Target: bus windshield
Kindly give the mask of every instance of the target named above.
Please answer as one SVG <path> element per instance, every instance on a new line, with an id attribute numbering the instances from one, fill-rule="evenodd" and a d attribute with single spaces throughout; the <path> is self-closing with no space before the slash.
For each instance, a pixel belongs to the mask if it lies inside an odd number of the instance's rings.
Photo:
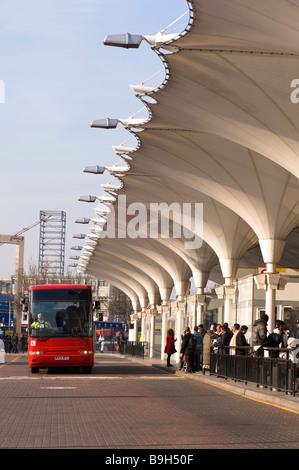
<path id="1" fill-rule="evenodd" d="M 67 289 L 47 290 L 39 290 L 31 291 L 30 296 L 30 316 L 29 333 L 30 337 L 80 337 L 92 337 L 93 331 L 92 305 L 89 297 L 89 291 L 85 290 Z"/>

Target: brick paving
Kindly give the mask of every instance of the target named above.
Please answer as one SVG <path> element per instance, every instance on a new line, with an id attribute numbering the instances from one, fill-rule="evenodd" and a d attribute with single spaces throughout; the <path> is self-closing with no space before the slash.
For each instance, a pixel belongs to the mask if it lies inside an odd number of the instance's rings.
<path id="1" fill-rule="evenodd" d="M 25 355 L 16 356 L 10 355 L 7 359 L 8 363 L 0 367 L 1 413 L 0 449 L 100 449 L 104 450 L 127 449 L 272 449 L 299 449 L 298 429 L 299 415 L 246 398 L 182 375 L 171 373 L 165 366 L 153 367 L 118 356 L 97 355 L 95 368 L 89 377 L 78 371 L 54 371 L 47 373 L 45 369 L 35 376 L 30 373 Z"/>

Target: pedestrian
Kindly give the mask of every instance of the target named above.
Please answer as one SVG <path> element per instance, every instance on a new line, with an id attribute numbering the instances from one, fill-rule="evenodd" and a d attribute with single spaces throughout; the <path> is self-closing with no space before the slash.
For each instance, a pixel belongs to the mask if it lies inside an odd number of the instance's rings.
<path id="1" fill-rule="evenodd" d="M 192 335 L 190 331 L 190 327 L 186 327 L 185 330 L 185 334 L 184 334 L 180 352 L 181 354 L 185 355 L 186 359 L 187 367 L 186 372 L 189 373 L 195 373 L 195 365 L 196 347 L 197 343 L 196 342 L 196 338 Z"/>
<path id="2" fill-rule="evenodd" d="M 171 355 L 175 353 L 176 351 L 175 347 L 175 343 L 177 339 L 174 339 L 174 333 L 173 329 L 169 329 L 167 335 L 166 341 L 166 345 L 164 351 L 167 355 L 167 367 L 171 367 L 173 366 L 170 362 Z"/>
<path id="3" fill-rule="evenodd" d="M 11 343 L 11 337 L 10 335 L 6 335 L 5 350 L 6 353 L 11 353 L 12 346 Z"/>
<path id="4" fill-rule="evenodd" d="M 193 334 L 196 339 L 197 343 L 197 346 L 195 358 L 195 369 L 196 371 L 200 371 L 202 368 L 202 363 L 203 343 L 203 338 L 202 334 L 198 331 L 198 327 L 195 326 L 194 329 Z"/>
<path id="5" fill-rule="evenodd" d="M 124 335 L 123 331 L 120 331 L 118 336 L 116 349 L 119 353 L 123 354 L 124 352 Z"/>
<path id="6" fill-rule="evenodd" d="M 245 336 L 248 330 L 248 326 L 244 325 L 243 324 L 240 328 L 240 329 L 236 336 L 236 346 L 237 346 L 236 350 L 236 354 L 239 355 L 247 355 L 249 350 L 249 345 L 247 341 Z"/>
<path id="7" fill-rule="evenodd" d="M 221 335 L 221 324 L 217 324 L 215 328 L 215 330 L 211 335 L 211 339 L 212 341 L 218 339 Z"/>
<path id="8" fill-rule="evenodd" d="M 212 336 L 215 332 L 216 334 L 216 329 L 217 323 L 212 323 L 210 329 L 210 336 Z"/>
<path id="9" fill-rule="evenodd" d="M 20 341 L 20 353 L 23 353 L 21 354 L 25 353 L 26 349 L 26 337 L 23 335 L 22 334 Z"/>
<path id="10" fill-rule="evenodd" d="M 299 339 L 299 319 L 297 319 L 297 328 L 296 335 L 296 339 Z"/>
<path id="11" fill-rule="evenodd" d="M 233 331 L 229 328 L 229 326 L 227 322 L 225 322 L 224 321 L 223 326 L 226 326 L 227 330 L 226 330 L 228 334 L 230 337 L 231 339 L 233 335 Z"/>
<path id="12" fill-rule="evenodd" d="M 264 352 L 263 345 L 264 347 L 267 343 L 267 329 L 268 315 L 264 314 L 262 314 L 260 318 L 254 322 L 253 327 L 252 345 L 255 353 L 258 356 L 264 356 Z"/>
<path id="13" fill-rule="evenodd" d="M 288 340 L 287 335 L 284 329 L 285 329 L 285 325 L 284 321 L 278 320 L 276 324 L 276 328 L 273 331 L 268 337 L 269 341 L 267 345 L 270 347 L 279 348 L 279 347 L 286 348 L 288 347 Z M 272 350 L 271 353 L 271 357 L 274 358 L 278 358 L 280 354 L 278 350 Z"/>
<path id="14" fill-rule="evenodd" d="M 221 328 L 221 334 L 220 338 L 218 338 L 214 344 L 215 347 L 218 347 L 218 352 L 221 354 L 229 354 L 229 346 L 231 338 L 231 334 L 228 332 L 228 328 L 227 324 L 223 324 Z"/>
<path id="15" fill-rule="evenodd" d="M 15 355 L 18 351 L 18 344 L 19 340 L 18 337 L 18 333 L 16 333 L 12 336 L 11 340 L 12 348 L 12 353 L 15 353 Z"/>
<path id="16" fill-rule="evenodd" d="M 233 335 L 231 339 L 229 344 L 230 348 L 229 352 L 231 355 L 235 355 L 236 353 L 236 337 L 239 332 L 240 328 L 240 325 L 237 323 L 236 322 L 233 326 Z"/>
<path id="17" fill-rule="evenodd" d="M 45 321 L 42 313 L 38 313 L 37 318 L 38 319 L 31 324 L 31 328 L 35 329 L 50 328 L 51 328 L 51 324 L 47 321 Z"/>
<path id="18" fill-rule="evenodd" d="M 100 333 L 98 337 L 99 352 L 102 353 L 103 353 L 104 337 L 102 334 L 101 330 Z"/>
<path id="19" fill-rule="evenodd" d="M 206 332 L 204 328 L 203 324 L 199 324 L 201 325 L 198 325 L 198 331 L 202 336 L 203 338 L 204 336 L 206 333 Z"/>
<path id="20" fill-rule="evenodd" d="M 210 369 L 210 363 L 211 345 L 211 338 L 209 333 L 208 333 L 204 335 L 203 340 L 203 351 L 202 366 L 202 370 L 204 374 L 205 372 L 205 371 Z"/>

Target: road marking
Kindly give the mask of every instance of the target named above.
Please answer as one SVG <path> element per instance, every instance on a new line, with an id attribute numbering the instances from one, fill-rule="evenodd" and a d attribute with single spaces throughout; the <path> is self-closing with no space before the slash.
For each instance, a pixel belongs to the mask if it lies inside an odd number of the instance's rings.
<path id="1" fill-rule="evenodd" d="M 0 368 L 4 367 L 4 366 L 16 361 L 17 360 L 22 356 L 18 356 L 16 357 L 10 361 L 8 362 L 6 362 L 1 365 L 0 364 Z"/>
<path id="2" fill-rule="evenodd" d="M 224 387 L 210 383 L 207 383 L 210 385 L 225 391 L 231 393 L 235 394 L 244 398 L 246 398 L 260 403 L 278 408 L 283 410 L 288 411 L 295 414 L 299 414 L 299 411 L 296 411 L 290 408 L 285 407 L 281 405 L 274 404 L 268 401 L 265 401 L 260 399 L 254 398 L 244 394 L 230 390 Z"/>
<path id="3" fill-rule="evenodd" d="M 77 387 L 37 387 L 40 389 L 48 389 L 46 390 L 51 389 L 56 390 L 73 389 L 77 389 Z"/>
<path id="4" fill-rule="evenodd" d="M 44 375 L 38 375 L 33 377 L 29 376 L 18 376 L 0 377 L 0 381 L 9 380 L 48 380 L 46 381 L 53 380 L 81 380 L 79 379 L 86 380 L 124 380 L 128 379 L 135 380 L 143 379 L 150 380 L 170 380 L 174 378 L 181 379 L 181 377 L 176 376 L 172 374 L 168 376 L 140 376 L 136 375 L 126 376 L 94 376 L 74 375 L 76 376 L 70 375 L 67 376 L 59 375 L 48 376 Z"/>
<path id="5" fill-rule="evenodd" d="M 20 356 L 18 356 L 13 359 L 11 359 L 13 360 L 9 362 L 14 362 L 20 358 Z"/>

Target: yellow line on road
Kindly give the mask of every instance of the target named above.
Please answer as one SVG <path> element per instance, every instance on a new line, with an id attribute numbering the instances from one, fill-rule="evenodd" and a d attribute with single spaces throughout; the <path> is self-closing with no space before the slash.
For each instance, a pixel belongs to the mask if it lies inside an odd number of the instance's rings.
<path id="1" fill-rule="evenodd" d="M 18 356 L 16 357 L 10 361 L 5 363 L 1 365 L 0 364 L 0 368 L 5 367 L 3 366 L 10 364 L 8 363 L 14 362 L 20 358 L 22 356 Z"/>
<path id="2" fill-rule="evenodd" d="M 18 358 L 19 360 L 20 356 L 18 356 L 11 361 L 9 362 L 15 362 Z"/>
<path id="3" fill-rule="evenodd" d="M 268 405 L 287 411 L 291 412 L 295 414 L 299 414 L 299 411 L 296 411 L 290 408 L 285 407 L 280 405 L 274 404 L 270 402 L 254 398 L 244 394 L 230 390 L 226 389 L 228 388 L 223 387 L 210 383 L 208 384 L 222 390 L 227 391 L 248 399 L 264 404 Z"/>

